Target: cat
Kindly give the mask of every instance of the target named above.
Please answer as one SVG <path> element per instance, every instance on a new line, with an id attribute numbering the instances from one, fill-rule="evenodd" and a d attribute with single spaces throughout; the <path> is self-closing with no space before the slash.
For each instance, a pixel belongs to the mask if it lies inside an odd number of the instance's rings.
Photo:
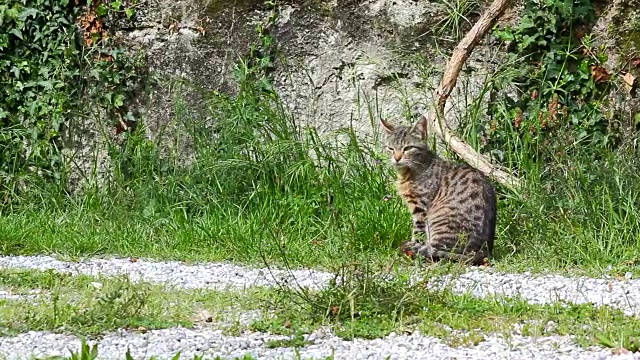
<path id="1" fill-rule="evenodd" d="M 398 126 L 381 119 L 381 126 L 385 134 L 385 146 L 390 155 L 390 161 L 397 171 L 397 189 L 412 215 L 413 223 L 413 234 L 411 240 L 400 244 L 400 251 L 411 257 L 417 254 L 429 261 L 449 260 L 475 265 L 482 265 L 486 258 L 493 255 L 497 213 L 497 196 L 489 178 L 470 166 L 446 161 L 430 150 L 426 142 L 427 128 L 427 119 L 423 116 L 412 126 Z"/>

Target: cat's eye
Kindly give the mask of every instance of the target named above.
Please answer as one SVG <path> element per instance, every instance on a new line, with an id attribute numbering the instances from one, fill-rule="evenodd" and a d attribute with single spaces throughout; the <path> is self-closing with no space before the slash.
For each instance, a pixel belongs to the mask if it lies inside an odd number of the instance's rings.
<path id="1" fill-rule="evenodd" d="M 388 151 L 393 152 L 395 149 L 393 147 L 387 146 L 384 148 Z"/>
<path id="2" fill-rule="evenodd" d="M 403 152 L 405 152 L 409 151 L 413 149 L 417 149 L 419 147 L 413 146 L 406 146 L 403 148 Z"/>

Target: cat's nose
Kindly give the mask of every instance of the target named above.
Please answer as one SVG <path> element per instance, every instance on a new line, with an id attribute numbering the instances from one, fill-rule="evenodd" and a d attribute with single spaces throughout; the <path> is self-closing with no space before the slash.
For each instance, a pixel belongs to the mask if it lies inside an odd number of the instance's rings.
<path id="1" fill-rule="evenodd" d="M 402 152 L 396 151 L 395 151 L 393 155 L 394 160 L 397 162 L 399 162 L 402 158 Z"/>

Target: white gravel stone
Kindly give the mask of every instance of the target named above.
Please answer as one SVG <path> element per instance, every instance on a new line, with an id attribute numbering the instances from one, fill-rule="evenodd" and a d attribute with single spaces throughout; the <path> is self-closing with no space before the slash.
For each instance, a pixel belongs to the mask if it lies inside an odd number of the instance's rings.
<path id="1" fill-rule="evenodd" d="M 371 340 L 358 339 L 346 341 L 332 335 L 315 336 L 314 343 L 298 349 L 301 359 L 323 359 L 333 354 L 336 359 L 471 359 L 488 358 L 493 360 L 504 359 L 620 359 L 640 359 L 640 353 L 620 355 L 614 355 L 611 349 L 597 348 L 583 349 L 577 346 L 572 338 L 567 336 L 556 336 L 532 338 L 515 335 L 507 339 L 500 336 L 486 336 L 484 341 L 473 347 L 452 348 L 436 338 L 415 333 L 410 335 L 390 335 L 384 338 Z M 90 345 L 98 343 L 99 359 L 122 360 L 128 348 L 135 359 L 148 359 L 154 356 L 158 359 L 169 359 L 180 350 L 183 359 L 190 359 L 195 355 L 204 355 L 206 359 L 218 356 L 224 359 L 232 359 L 250 353 L 255 359 L 297 359 L 294 348 L 266 348 L 267 341 L 284 339 L 288 337 L 261 333 L 246 333 L 239 337 L 224 335 L 221 330 L 172 328 L 141 333 L 121 331 L 107 335 L 98 340 L 89 340 Z M 34 357 L 65 356 L 79 349 L 80 340 L 74 336 L 41 332 L 30 332 L 13 337 L 0 337 L 0 357 L 9 360 L 30 359 Z"/>
<path id="2" fill-rule="evenodd" d="M 6 289 L 0 288 L 0 300 L 17 300 L 34 299 L 44 293 L 41 289 L 35 289 L 29 290 L 26 294 L 22 293 L 16 294 L 10 289 Z"/>
<path id="3" fill-rule="evenodd" d="M 566 277 L 558 275 L 542 275 L 527 273 L 510 274 L 498 272 L 490 268 L 482 269 L 475 268 L 460 275 L 443 277 L 435 280 L 433 285 L 449 287 L 456 293 L 467 293 L 477 297 L 500 296 L 514 298 L 518 297 L 530 303 L 537 304 L 550 304 L 560 302 L 564 302 L 576 304 L 592 304 L 596 306 L 608 305 L 622 310 L 626 315 L 640 315 L 640 279 L 634 279 L 621 280 L 601 278 L 575 277 Z"/>
<path id="4" fill-rule="evenodd" d="M 55 270 L 59 272 L 74 274 L 115 276 L 116 275 L 127 275 L 134 281 L 143 281 L 178 286 L 184 288 L 215 289 L 238 288 L 245 288 L 253 286 L 275 286 L 279 283 L 292 284 L 297 284 L 304 287 L 317 288 L 325 285 L 334 275 L 312 270 L 302 270 L 260 269 L 245 267 L 227 263 L 214 263 L 187 265 L 177 261 L 167 261 L 157 262 L 140 259 L 135 260 L 115 258 L 107 259 L 93 259 L 77 262 L 61 261 L 49 256 L 0 256 L 0 268 L 47 270 Z"/>
<path id="5" fill-rule="evenodd" d="M 227 263 L 212 263 L 188 265 L 175 261 L 151 261 L 140 259 L 133 262 L 128 259 L 94 259 L 78 262 L 59 261 L 49 256 L 0 256 L 0 268 L 15 268 L 45 270 L 51 269 L 72 274 L 101 275 L 129 275 L 132 280 L 140 280 L 156 283 L 173 285 L 184 288 L 220 289 L 231 288 L 245 288 L 253 286 L 276 286 L 278 281 L 317 289 L 326 285 L 333 275 L 329 273 L 307 269 L 303 270 L 261 269 L 240 266 Z M 527 273 L 511 274 L 498 272 L 490 268 L 473 268 L 465 273 L 453 276 L 446 276 L 433 280 L 430 286 L 449 286 L 455 293 L 468 293 L 476 297 L 499 296 L 520 298 L 534 304 L 549 304 L 561 301 L 577 304 L 591 303 L 597 306 L 606 305 L 621 309 L 628 315 L 640 315 L 640 279 L 615 280 L 615 279 L 579 277 L 566 277 L 558 275 L 542 275 Z"/>

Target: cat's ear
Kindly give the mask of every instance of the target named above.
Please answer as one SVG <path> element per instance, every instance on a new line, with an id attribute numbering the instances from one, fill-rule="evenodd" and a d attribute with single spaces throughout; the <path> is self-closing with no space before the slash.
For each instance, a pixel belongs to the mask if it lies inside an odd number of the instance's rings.
<path id="1" fill-rule="evenodd" d="M 380 124 L 382 129 L 388 134 L 392 133 L 395 129 L 395 126 L 383 119 L 380 119 Z"/>
<path id="2" fill-rule="evenodd" d="M 423 115 L 422 115 L 412 128 L 411 131 L 412 132 L 419 135 L 421 139 L 425 139 L 427 136 L 427 129 L 428 123 L 427 118 Z"/>

